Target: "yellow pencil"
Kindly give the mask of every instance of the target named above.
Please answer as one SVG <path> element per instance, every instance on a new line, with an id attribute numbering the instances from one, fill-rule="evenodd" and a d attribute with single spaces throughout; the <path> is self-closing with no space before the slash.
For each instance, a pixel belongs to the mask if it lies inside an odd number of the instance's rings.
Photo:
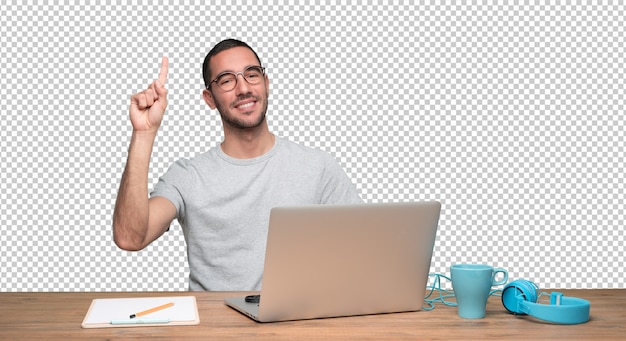
<path id="1" fill-rule="evenodd" d="M 149 309 L 130 315 L 130 317 L 131 319 L 149 314 L 172 306 L 175 304 L 172 302 L 166 304 Z"/>

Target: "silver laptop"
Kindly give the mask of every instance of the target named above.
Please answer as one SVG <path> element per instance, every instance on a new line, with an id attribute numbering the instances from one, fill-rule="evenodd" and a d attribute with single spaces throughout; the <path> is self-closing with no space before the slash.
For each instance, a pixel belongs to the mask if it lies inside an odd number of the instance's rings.
<path id="1" fill-rule="evenodd" d="M 259 302 L 243 297 L 227 298 L 225 304 L 259 322 L 269 322 L 386 313 L 420 310 L 423 304 L 441 206 L 438 201 L 427 202 L 348 205 L 324 205 L 274 208 L 271 212 L 266 250 L 264 273 Z"/>

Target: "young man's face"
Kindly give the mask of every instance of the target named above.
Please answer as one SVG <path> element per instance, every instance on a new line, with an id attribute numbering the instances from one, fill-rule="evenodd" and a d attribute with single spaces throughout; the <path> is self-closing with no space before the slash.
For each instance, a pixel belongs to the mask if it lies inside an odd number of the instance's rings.
<path id="1" fill-rule="evenodd" d="M 242 74 L 237 74 L 236 79 L 236 85 L 231 91 L 225 91 L 216 82 L 212 82 L 209 89 L 204 91 L 205 102 L 213 109 L 217 108 L 222 118 L 224 125 L 238 129 L 247 129 L 259 127 L 264 121 L 268 105 L 269 85 L 269 78 L 263 74 L 261 80 L 256 84 L 251 84 L 245 80 Z M 210 59 L 211 80 L 215 79 L 224 72 L 240 73 L 250 66 L 260 66 L 258 61 L 253 52 L 245 47 L 236 47 L 220 52 Z"/>

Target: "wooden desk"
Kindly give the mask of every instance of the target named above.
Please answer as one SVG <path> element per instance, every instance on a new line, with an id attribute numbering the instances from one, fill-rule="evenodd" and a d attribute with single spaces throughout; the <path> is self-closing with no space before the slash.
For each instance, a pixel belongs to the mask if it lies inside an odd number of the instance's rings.
<path id="1" fill-rule="evenodd" d="M 214 339 L 223 340 L 280 339 L 297 340 L 320 339 L 326 340 L 343 339 L 369 340 L 432 339 L 459 340 L 514 339 L 534 340 L 539 339 L 626 339 L 626 289 L 596 289 L 590 290 L 561 290 L 565 295 L 584 298 L 591 302 L 591 321 L 580 325 L 556 325 L 545 323 L 526 317 L 516 317 L 505 312 L 498 297 L 490 297 L 485 319 L 467 320 L 457 317 L 456 308 L 439 304 L 431 311 L 285 322 L 263 324 L 254 322 L 223 304 L 223 298 L 246 293 L 209 292 L 112 293 L 0 293 L 0 340 L 22 340 L 35 339 L 58 340 L 79 339 L 83 340 L 149 338 L 154 339 Z M 100 298 L 191 295 L 196 295 L 201 323 L 197 326 L 177 326 L 89 329 L 82 329 L 80 325 L 93 299 Z"/>

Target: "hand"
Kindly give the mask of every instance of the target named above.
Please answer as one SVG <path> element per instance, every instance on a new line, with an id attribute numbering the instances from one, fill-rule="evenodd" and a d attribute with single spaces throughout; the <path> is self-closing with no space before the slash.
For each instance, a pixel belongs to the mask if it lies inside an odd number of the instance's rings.
<path id="1" fill-rule="evenodd" d="M 138 132 L 156 132 L 161 124 L 165 110 L 167 106 L 167 90 L 164 85 L 166 83 L 168 71 L 168 58 L 163 56 L 161 66 L 158 78 L 144 90 L 131 96 L 130 111 L 130 119 L 134 130 Z"/>

